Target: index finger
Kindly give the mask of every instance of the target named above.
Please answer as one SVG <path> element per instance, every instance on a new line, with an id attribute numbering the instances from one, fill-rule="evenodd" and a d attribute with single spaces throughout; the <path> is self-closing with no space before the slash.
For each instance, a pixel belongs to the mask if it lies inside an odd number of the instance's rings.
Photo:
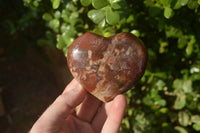
<path id="1" fill-rule="evenodd" d="M 81 103 L 84 99 L 87 93 L 86 92 L 76 80 L 75 79 L 70 82 L 70 83 L 65 89 L 63 92 L 54 102 L 45 112 L 43 115 L 52 118 L 61 118 L 66 119 L 69 114 L 70 114 L 72 109 L 73 109 Z"/>

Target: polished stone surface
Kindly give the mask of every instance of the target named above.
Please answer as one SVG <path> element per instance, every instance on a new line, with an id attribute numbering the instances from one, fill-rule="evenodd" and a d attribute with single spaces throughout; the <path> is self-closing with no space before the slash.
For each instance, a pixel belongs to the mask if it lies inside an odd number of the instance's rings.
<path id="1" fill-rule="evenodd" d="M 126 91 L 136 84 L 144 74 L 148 59 L 147 51 L 142 42 L 138 39 L 131 33 L 120 33 L 114 36 L 109 38 L 105 38 L 96 34 L 88 32 L 83 35 L 75 40 L 69 49 L 67 59 L 69 68 L 72 74 L 80 83 L 82 87 L 102 101 L 107 102 L 111 100 L 118 94 L 122 93 Z"/>

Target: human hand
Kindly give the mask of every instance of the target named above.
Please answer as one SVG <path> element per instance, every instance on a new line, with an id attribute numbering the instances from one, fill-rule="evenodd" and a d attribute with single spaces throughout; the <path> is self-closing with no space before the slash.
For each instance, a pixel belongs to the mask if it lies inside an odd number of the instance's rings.
<path id="1" fill-rule="evenodd" d="M 126 99 L 124 95 L 120 95 L 116 96 L 113 100 L 107 103 L 103 103 L 99 100 L 93 96 L 82 89 L 78 82 L 74 79 L 66 88 L 64 91 L 42 115 L 36 122 L 31 129 L 30 133 L 101 133 L 117 133 L 121 124 L 124 114 L 126 106 Z M 77 105 L 81 104 L 75 114 L 72 113 Z"/>

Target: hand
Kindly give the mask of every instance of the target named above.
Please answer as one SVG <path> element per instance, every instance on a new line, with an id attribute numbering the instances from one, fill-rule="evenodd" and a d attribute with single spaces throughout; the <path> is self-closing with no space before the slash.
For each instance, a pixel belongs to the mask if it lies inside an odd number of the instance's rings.
<path id="1" fill-rule="evenodd" d="M 75 79 L 66 87 L 64 91 L 53 103 L 42 115 L 36 122 L 31 129 L 30 133 L 101 133 L 118 133 L 120 125 L 123 118 L 126 106 L 126 99 L 124 95 L 117 95 L 113 101 L 107 103 L 103 103 L 87 92 L 83 89 L 81 87 Z M 76 114 L 73 114 L 75 107 L 79 105 L 79 107 L 76 112 Z"/>

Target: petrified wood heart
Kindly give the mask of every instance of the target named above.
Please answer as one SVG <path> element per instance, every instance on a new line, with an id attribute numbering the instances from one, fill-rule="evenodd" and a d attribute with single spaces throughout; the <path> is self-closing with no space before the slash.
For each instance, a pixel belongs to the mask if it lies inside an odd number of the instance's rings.
<path id="1" fill-rule="evenodd" d="M 130 33 L 120 33 L 116 35 L 109 38 L 105 38 L 96 34 L 88 32 L 76 39 L 70 47 L 68 53 L 67 59 L 69 68 L 73 76 L 78 80 L 82 87 L 102 101 L 107 102 L 114 98 L 118 94 L 125 92 L 138 82 L 144 73 L 147 64 L 148 56 L 146 49 L 140 40 Z"/>

